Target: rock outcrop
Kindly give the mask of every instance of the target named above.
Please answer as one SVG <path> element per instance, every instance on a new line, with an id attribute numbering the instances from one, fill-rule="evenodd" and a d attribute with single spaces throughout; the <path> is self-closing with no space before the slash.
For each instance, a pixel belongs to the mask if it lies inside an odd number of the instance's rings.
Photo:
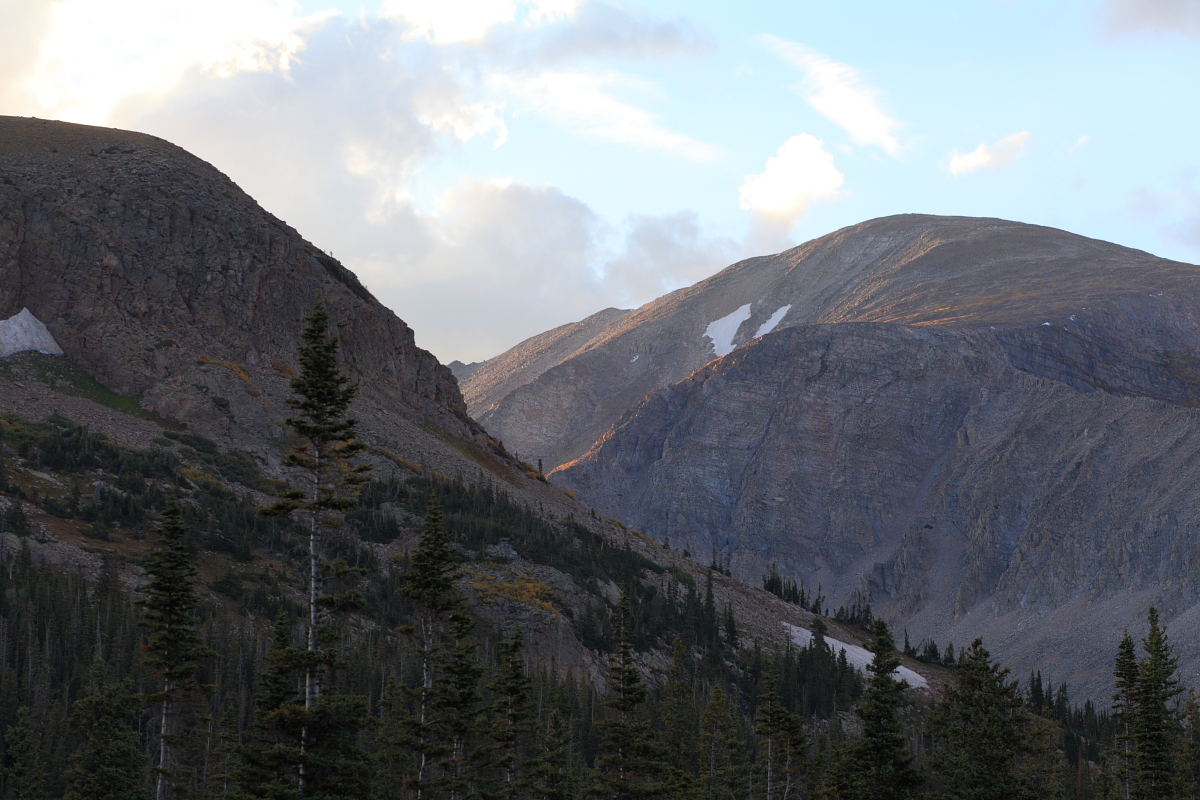
<path id="1" fill-rule="evenodd" d="M 1124 625 L 1136 626 L 1148 602 L 1157 602 L 1171 618 L 1197 607 L 1200 547 L 1194 540 L 1200 516 L 1200 411 L 1155 400 L 1079 390 L 1016 368 L 995 333 L 879 324 L 798 326 L 764 337 L 643 400 L 585 456 L 551 476 L 600 508 L 657 538 L 706 558 L 712 549 L 745 581 L 764 574 L 772 563 L 840 604 L 856 590 L 871 594 L 877 610 L 919 638 L 966 641 L 986 630 L 998 652 L 1072 680 L 1073 685 L 1094 689 L 1107 679 L 1108 655 Z M 1062 641 L 1101 606 L 1107 615 L 1085 650 Z M 1191 656 L 1187 668 L 1200 670 L 1200 637 L 1176 630 Z M 1075 604 L 1070 625 L 1047 627 L 1032 622 Z"/>
<path id="2" fill-rule="evenodd" d="M 557 466 L 579 456 L 633 404 L 650 392 L 683 379 L 715 357 L 770 331 L 804 324 L 866 322 L 961 328 L 1002 327 L 1010 332 L 1004 344 L 1022 368 L 1084 387 L 1186 403 L 1198 377 L 1190 351 L 1200 328 L 1196 267 L 1049 228 L 991 219 L 902 215 L 860 223 L 777 255 L 743 260 L 706 280 L 615 317 L 584 341 L 539 362 L 538 368 L 506 383 L 485 379 L 490 368 L 534 348 L 539 336 L 484 365 L 463 383 L 470 413 L 511 448 Z M 716 342 L 705 333 L 719 320 L 729 321 L 728 341 Z M 1130 357 L 1109 358 L 1114 351 Z"/>
<path id="3" fill-rule="evenodd" d="M 338 331 L 343 368 L 363 386 L 355 410 L 370 441 L 418 452 L 436 462 L 461 458 L 439 435 L 487 448 L 487 436 L 468 416 L 454 376 L 433 355 L 415 346 L 412 329 L 377 301 L 351 272 L 270 214 L 214 167 L 166 141 L 145 134 L 32 119 L 0 117 L 0 317 L 26 308 L 44 323 L 67 356 L 119 394 L 140 397 L 144 409 L 178 420 L 221 441 L 259 444 L 281 436 L 299 332 L 317 297 L 323 298 Z"/>
<path id="4" fill-rule="evenodd" d="M 961 645 L 980 635 L 1017 670 L 1041 668 L 1095 698 L 1107 696 L 1111 655 L 1123 628 L 1138 631 L 1148 605 L 1155 602 L 1169 622 L 1189 680 L 1200 676 L 1200 635 L 1189 621 L 1199 616 L 1200 436 L 1200 268 L 1050 229 L 993 220 L 905 216 L 867 222 L 776 256 L 745 262 L 620 318 L 585 347 L 482 412 L 511 446 L 530 452 L 537 442 L 564 459 L 625 403 L 603 432 L 550 477 L 602 511 L 707 562 L 713 553 L 741 579 L 755 582 L 771 565 L 823 592 L 836 607 L 858 590 L 871 594 L 875 609 L 911 635 Z"/>

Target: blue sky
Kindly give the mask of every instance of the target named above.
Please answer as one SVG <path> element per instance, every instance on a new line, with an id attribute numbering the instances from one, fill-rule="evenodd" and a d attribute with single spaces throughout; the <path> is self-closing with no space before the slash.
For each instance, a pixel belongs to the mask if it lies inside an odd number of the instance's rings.
<path id="1" fill-rule="evenodd" d="M 1058 227 L 1195 264 L 1200 257 L 1200 0 L 1100 0 L 898 4 L 878 2 L 609 3 L 590 0 L 388 0 L 365 5 L 271 0 L 0 0 L 0 112 L 136 129 L 162 136 L 209 160 L 300 232 L 355 270 L 443 361 L 487 358 L 529 336 L 611 305 L 633 307 L 747 256 L 773 252 L 865 219 L 902 212 L 993 216 Z"/>

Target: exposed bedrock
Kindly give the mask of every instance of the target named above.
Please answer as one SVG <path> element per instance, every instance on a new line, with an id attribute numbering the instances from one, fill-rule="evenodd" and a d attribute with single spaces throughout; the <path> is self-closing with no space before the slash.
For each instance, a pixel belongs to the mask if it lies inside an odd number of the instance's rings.
<path id="1" fill-rule="evenodd" d="M 713 548 L 741 579 L 755 581 L 772 563 L 841 603 L 857 588 L 871 593 L 877 610 L 909 630 L 911 637 L 964 641 L 982 631 L 1020 666 L 1042 664 L 1090 691 L 1106 685 L 1109 653 L 1125 624 L 1135 628 L 1150 602 L 1158 602 L 1172 619 L 1197 606 L 1200 541 L 1196 540 L 1200 476 L 1200 411 L 1158 400 L 1079 389 L 1016 367 L 1020 338 L 1007 331 L 946 329 L 890 324 L 849 323 L 795 327 L 771 333 L 640 401 L 584 456 L 551 476 L 605 512 L 706 562 Z M 1200 638 L 1192 629 L 1175 631 L 1190 671 L 1200 668 Z M 1073 342 L 1070 336 L 1037 340 L 1058 364 L 1079 353 L 1051 350 L 1047 342 Z M 1095 635 L 1086 648 L 1069 637 L 1082 637 L 1081 624 Z"/>
<path id="2" fill-rule="evenodd" d="M 268 213 L 216 168 L 168 142 L 142 133 L 0 116 L 0 318 L 27 308 L 47 326 L 66 354 L 118 393 L 142 397 L 142 406 L 225 440 L 258 441 L 281 435 L 299 331 L 318 296 L 324 299 L 338 332 L 343 368 L 363 385 L 355 412 L 376 441 L 394 440 L 396 410 L 402 419 L 435 425 L 456 438 L 486 444 L 486 436 L 468 416 L 454 376 L 433 355 L 415 346 L 412 329 L 372 297 L 351 272 Z"/>

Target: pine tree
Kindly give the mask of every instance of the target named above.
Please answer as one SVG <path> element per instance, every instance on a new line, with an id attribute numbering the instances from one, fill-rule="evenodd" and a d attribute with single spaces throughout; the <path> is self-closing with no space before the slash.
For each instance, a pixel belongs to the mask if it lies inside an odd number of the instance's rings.
<path id="1" fill-rule="evenodd" d="M 701 733 L 700 740 L 703 774 L 702 778 L 707 796 L 713 800 L 732 800 L 738 795 L 740 755 L 737 726 L 727 694 L 718 686 L 713 689 L 712 695 L 701 719 Z"/>
<path id="2" fill-rule="evenodd" d="M 29 707 L 18 708 L 16 720 L 6 731 L 4 737 L 6 759 L 11 765 L 3 770 L 5 800 L 39 800 L 46 797 L 45 785 L 46 777 L 41 733 L 32 722 Z"/>
<path id="3" fill-rule="evenodd" d="M 663 740 L 672 744 L 667 752 L 669 766 L 684 772 L 694 772 L 697 761 L 697 734 L 699 722 L 693 703 L 693 679 L 691 673 L 694 661 L 691 649 L 685 645 L 681 637 L 676 636 L 673 641 L 671 662 L 667 673 L 661 705 L 661 716 L 663 727 Z"/>
<path id="4" fill-rule="evenodd" d="M 251 725 L 242 744 L 236 747 L 232 775 L 236 788 L 233 796 L 239 800 L 299 800 L 302 796 L 300 785 L 304 755 L 301 741 L 305 710 L 297 686 L 297 679 L 304 674 L 309 651 L 292 646 L 287 616 L 281 611 L 275 622 L 271 644 L 264 658 L 265 668 L 260 675 Z"/>
<path id="5" fill-rule="evenodd" d="M 200 687 L 195 676 L 201 662 L 216 653 L 205 645 L 198 631 L 199 621 L 192 615 L 199 603 L 194 588 L 196 570 L 193 556 L 186 543 L 187 530 L 182 521 L 182 511 L 176 502 L 170 502 L 164 510 L 159 542 L 146 560 L 145 569 L 151 580 L 140 590 L 144 597 L 137 602 L 144 610 L 139 623 L 148 630 L 144 661 L 162 681 L 162 690 L 151 697 L 159 703 L 159 755 L 156 788 L 156 800 L 165 800 L 178 776 L 172 750 L 188 733 L 182 725 L 186 704 Z"/>
<path id="6" fill-rule="evenodd" d="M 657 747 L 646 722 L 640 718 L 639 710 L 646 698 L 647 691 L 635 662 L 629 636 L 630 607 L 627 595 L 623 593 L 618 607 L 617 650 L 609 668 L 609 695 L 606 706 L 613 712 L 612 716 L 597 723 L 604 737 L 602 753 L 595 763 L 595 781 L 589 792 L 592 796 L 609 800 L 631 800 L 657 797 L 662 792 L 659 777 L 662 767 Z"/>
<path id="7" fill-rule="evenodd" d="M 1179 783 L 1177 795 L 1185 800 L 1200 800 L 1200 701 L 1193 690 L 1189 690 L 1183 711 L 1183 729 L 1181 733 L 1177 757 Z"/>
<path id="8" fill-rule="evenodd" d="M 488 768 L 499 775 L 499 785 L 497 789 L 485 796 L 502 800 L 528 796 L 531 787 L 524 756 L 533 736 L 535 724 L 530 706 L 530 681 L 525 672 L 522 632 L 518 628 L 511 639 L 500 644 L 501 663 L 498 672 L 488 687 L 494 698 L 488 709 L 491 722 L 486 732 L 492 748 Z"/>
<path id="9" fill-rule="evenodd" d="M 576 781 L 570 762 L 572 739 L 570 721 L 556 707 L 550 710 L 545 728 L 537 737 L 539 756 L 529 764 L 530 772 L 531 796 L 541 800 L 570 800 L 576 796 Z"/>
<path id="10" fill-rule="evenodd" d="M 387 738 L 395 744 L 384 755 L 394 761 L 404 758 L 400 749 L 416 754 L 416 773 L 411 780 L 417 795 L 421 797 L 431 785 L 435 763 L 449 755 L 453 750 L 446 742 L 439 715 L 439 698 L 443 692 L 443 682 L 439 674 L 440 658 L 447 623 L 463 601 L 455 586 L 459 573 L 448 535 L 442 525 L 442 511 L 436 497 L 431 494 L 426 509 L 424 530 L 417 547 L 411 551 L 403 585 L 396 591 L 415 605 L 415 626 L 402 630 L 414 636 L 421 667 L 420 684 L 413 689 L 397 687 L 389 707 Z"/>
<path id="11" fill-rule="evenodd" d="M 1135 771 L 1132 797 L 1138 800 L 1171 800 L 1175 795 L 1175 773 L 1174 748 L 1178 727 L 1177 713 L 1169 706 L 1181 690 L 1176 675 L 1176 661 L 1164 630 L 1160 627 L 1157 609 L 1151 606 L 1148 613 L 1149 630 L 1143 644 L 1146 655 L 1137 665 L 1137 709 L 1133 726 Z"/>
<path id="12" fill-rule="evenodd" d="M 71 756 L 71 765 L 65 776 L 70 786 L 62 800 L 146 800 L 144 777 L 147 760 L 138 747 L 138 736 L 134 724 L 143 704 L 143 698 L 134 692 L 132 682 L 127 680 L 121 684 L 101 687 L 74 703 L 68 721 L 69 728 L 81 739 L 81 743 Z"/>
<path id="13" fill-rule="evenodd" d="M 306 442 L 284 458 L 284 465 L 299 470 L 308 488 L 290 488 L 280 494 L 280 500 L 259 513 L 270 516 L 287 516 L 297 511 L 304 512 L 308 523 L 309 576 L 307 649 L 314 654 L 320 653 L 321 609 L 337 603 L 322 594 L 321 533 L 338 528 L 341 514 L 357 505 L 357 492 L 366 481 L 365 473 L 370 466 L 352 466 L 350 461 L 367 447 L 356 439 L 357 420 L 345 416 L 358 390 L 340 371 L 337 364 L 338 338 L 329 336 L 329 317 L 322 301 L 318 299 L 302 333 L 299 350 L 300 372 L 289 384 L 295 396 L 286 401 L 299 415 L 284 422 Z M 311 659 L 306 668 L 304 706 L 312 709 L 320 694 L 320 659 Z"/>
<path id="14" fill-rule="evenodd" d="M 755 732 L 759 737 L 759 764 L 760 782 L 765 800 L 787 800 L 800 793 L 809 768 L 807 755 L 808 743 L 800 720 L 784 708 L 777 691 L 777 681 L 774 675 L 766 677 L 756 716 Z"/>
<path id="15" fill-rule="evenodd" d="M 1115 730 L 1116 748 L 1110 759 L 1114 777 L 1114 784 L 1121 797 L 1129 798 L 1132 792 L 1134 769 L 1134 728 L 1137 717 L 1137 691 L 1138 671 L 1136 651 L 1132 638 L 1126 630 L 1119 644 L 1114 666 L 1115 690 L 1113 697 L 1113 721 Z"/>
<path id="16" fill-rule="evenodd" d="M 438 733 L 448 744 L 449 750 L 442 774 L 437 781 L 444 795 L 453 798 L 461 798 L 470 794 L 479 763 L 484 754 L 476 749 L 474 742 L 478 735 L 478 714 L 481 701 L 480 682 L 483 671 L 479 663 L 476 643 L 470 638 L 474 623 L 465 602 L 461 601 L 455 605 L 450 617 L 451 646 L 444 652 L 439 669 L 441 676 L 435 683 L 433 698 Z"/>
<path id="17" fill-rule="evenodd" d="M 981 640 L 977 639 L 962 654 L 950 685 L 931 717 L 929 728 L 934 732 L 935 748 L 927 763 L 942 783 L 945 797 L 957 800 L 1038 800 L 1049 797 L 1042 768 L 1045 753 L 1054 751 L 1053 743 L 1038 735 L 1037 720 L 1027 712 L 1017 684 L 1006 680 L 1010 672 L 992 661 Z"/>
<path id="18" fill-rule="evenodd" d="M 922 776 L 912 765 L 913 758 L 908 751 L 898 714 L 907 684 L 892 677 L 900 665 L 888 627 L 883 620 L 875 619 L 869 648 L 874 655 L 868 670 L 871 674 L 861 702 L 855 711 L 863 726 L 863 735 L 836 758 L 834 767 L 827 779 L 827 785 L 834 796 L 846 800 L 901 800 L 916 796 L 922 783 Z"/>

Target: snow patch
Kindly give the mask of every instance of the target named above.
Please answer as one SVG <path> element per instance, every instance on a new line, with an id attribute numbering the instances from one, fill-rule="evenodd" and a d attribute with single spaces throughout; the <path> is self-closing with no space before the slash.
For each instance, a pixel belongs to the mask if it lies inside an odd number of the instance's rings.
<path id="1" fill-rule="evenodd" d="M 639 356 L 640 355 L 635 355 L 630 361 L 630 363 L 636 362 L 638 360 Z"/>
<path id="2" fill-rule="evenodd" d="M 740 325 L 751 316 L 751 304 L 747 303 L 728 315 L 712 322 L 706 328 L 704 336 L 710 339 L 714 353 L 719 357 L 726 355 L 734 350 L 732 341 Z"/>
<path id="3" fill-rule="evenodd" d="M 43 323 L 36 318 L 26 307 L 21 312 L 9 319 L 0 321 L 0 358 L 30 350 L 51 355 L 64 355 L 63 351 Z"/>
<path id="4" fill-rule="evenodd" d="M 754 339 L 763 336 L 770 332 L 776 327 L 792 306 L 789 304 L 780 308 L 767 320 L 761 325 L 755 334 Z"/>
<path id="5" fill-rule="evenodd" d="M 847 660 L 858 672 L 865 673 L 874 656 L 871 652 L 861 647 L 844 643 L 826 636 L 825 640 L 836 654 L 840 649 L 846 652 Z M 912 688 L 928 688 L 928 681 L 918 673 L 909 668 L 901 666 L 892 676 L 907 682 Z M 789 632 L 793 642 L 798 646 L 805 647 L 809 645 L 813 638 L 812 631 L 785 622 L 782 623 Z"/>

